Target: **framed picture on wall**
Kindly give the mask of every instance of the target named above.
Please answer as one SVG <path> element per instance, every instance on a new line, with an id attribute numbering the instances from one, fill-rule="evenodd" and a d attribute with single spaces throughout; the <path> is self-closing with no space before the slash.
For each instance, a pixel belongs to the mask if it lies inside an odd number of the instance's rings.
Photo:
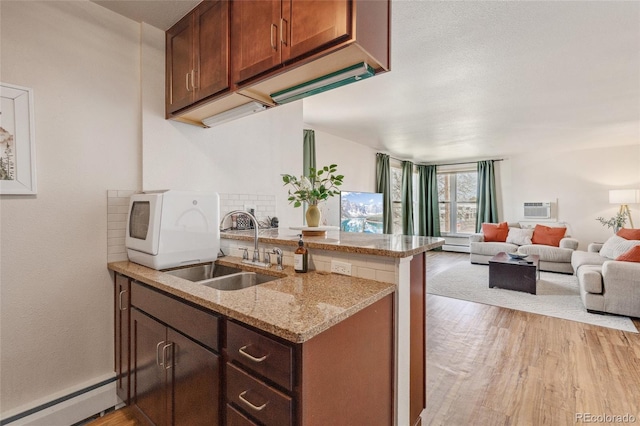
<path id="1" fill-rule="evenodd" d="M 34 132 L 33 89 L 0 82 L 0 194 L 27 195 L 37 194 L 36 187 L 35 137 Z"/>

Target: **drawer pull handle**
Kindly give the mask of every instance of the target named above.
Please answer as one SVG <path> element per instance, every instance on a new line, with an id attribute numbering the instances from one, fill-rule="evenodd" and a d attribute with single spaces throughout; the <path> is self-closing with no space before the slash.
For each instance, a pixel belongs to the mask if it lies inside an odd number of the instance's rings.
<path id="1" fill-rule="evenodd" d="M 261 411 L 265 408 L 268 403 L 268 402 L 265 403 L 260 406 L 257 406 L 253 404 L 246 399 L 244 397 L 248 391 L 244 391 L 238 395 L 239 399 L 248 406 L 252 409 L 256 411 Z"/>
<path id="2" fill-rule="evenodd" d="M 257 358 L 253 356 L 246 352 L 245 353 L 245 349 L 251 345 L 246 345 L 237 350 L 239 353 L 250 360 L 257 363 L 263 362 L 268 356 L 269 355 L 265 355 L 259 358 Z"/>

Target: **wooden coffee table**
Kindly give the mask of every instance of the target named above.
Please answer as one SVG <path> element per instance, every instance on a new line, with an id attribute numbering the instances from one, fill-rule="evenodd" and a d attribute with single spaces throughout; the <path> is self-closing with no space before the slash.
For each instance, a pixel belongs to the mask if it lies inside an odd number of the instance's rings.
<path id="1" fill-rule="evenodd" d="M 536 284 L 539 277 L 539 255 L 530 255 L 521 260 L 512 259 L 504 252 L 500 252 L 489 260 L 489 288 L 496 287 L 513 290 L 527 292 L 532 294 L 536 294 Z"/>

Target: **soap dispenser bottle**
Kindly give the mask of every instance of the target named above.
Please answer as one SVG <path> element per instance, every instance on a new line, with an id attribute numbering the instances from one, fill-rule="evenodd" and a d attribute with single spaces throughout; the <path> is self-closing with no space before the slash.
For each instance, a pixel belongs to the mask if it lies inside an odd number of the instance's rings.
<path id="1" fill-rule="evenodd" d="M 295 251 L 294 256 L 294 268 L 295 272 L 306 273 L 308 269 L 308 250 L 304 246 L 302 238 L 302 234 L 299 234 L 300 239 L 298 242 L 298 247 Z"/>

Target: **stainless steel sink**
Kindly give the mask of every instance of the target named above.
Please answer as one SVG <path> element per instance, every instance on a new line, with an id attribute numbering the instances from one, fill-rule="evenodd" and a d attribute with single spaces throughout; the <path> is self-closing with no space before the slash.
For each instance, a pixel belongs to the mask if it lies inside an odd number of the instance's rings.
<path id="1" fill-rule="evenodd" d="M 214 278 L 208 280 L 200 281 L 198 283 L 212 288 L 224 291 L 229 291 L 238 290 L 254 286 L 260 284 L 278 279 L 278 277 L 252 272 L 241 272 L 230 275 Z"/>
<path id="2" fill-rule="evenodd" d="M 242 269 L 222 265 L 212 264 L 210 263 L 166 271 L 163 271 L 167 274 L 191 281 L 199 281 L 208 280 L 213 278 L 225 276 L 242 272 Z"/>

